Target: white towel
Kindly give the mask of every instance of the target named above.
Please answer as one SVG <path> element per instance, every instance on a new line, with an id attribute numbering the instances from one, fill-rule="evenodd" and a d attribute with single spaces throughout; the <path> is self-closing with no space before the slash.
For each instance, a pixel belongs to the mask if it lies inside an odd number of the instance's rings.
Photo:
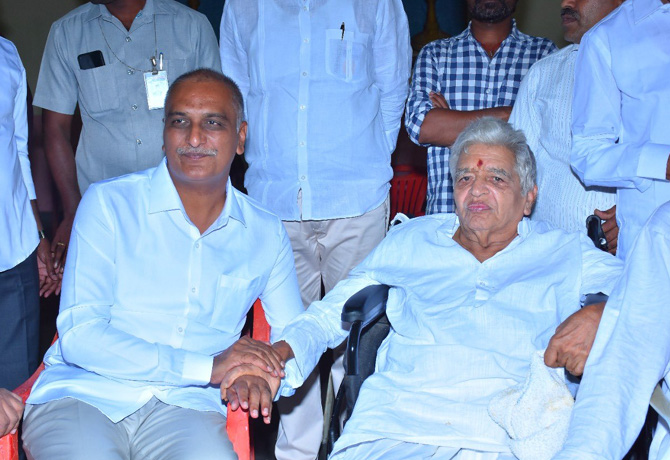
<path id="1" fill-rule="evenodd" d="M 544 363 L 544 351 L 538 351 L 531 356 L 530 371 L 524 382 L 517 384 L 495 395 L 489 403 L 488 410 L 490 417 L 507 432 L 509 446 L 513 454 L 520 460 L 550 460 L 562 447 L 566 438 L 574 400 L 564 380 L 564 370 L 549 368 Z"/>

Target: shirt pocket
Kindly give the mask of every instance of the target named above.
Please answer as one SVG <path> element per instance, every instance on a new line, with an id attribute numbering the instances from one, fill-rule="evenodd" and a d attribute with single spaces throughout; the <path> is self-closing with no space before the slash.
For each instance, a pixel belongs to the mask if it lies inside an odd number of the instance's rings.
<path id="1" fill-rule="evenodd" d="M 82 108 L 89 113 L 95 114 L 117 109 L 120 103 L 119 93 L 113 67 L 110 65 L 105 65 L 96 68 L 81 70 L 79 82 L 80 86 L 80 96 Z"/>
<path id="2" fill-rule="evenodd" d="M 361 80 L 367 76 L 368 46 L 368 34 L 357 32 L 344 32 L 340 29 L 326 29 L 326 49 L 325 58 L 326 72 L 331 76 L 348 82 Z"/>
<path id="3" fill-rule="evenodd" d="M 260 282 L 260 278 L 248 279 L 240 278 L 228 275 L 220 275 L 216 291 L 215 302 L 211 320 L 210 326 L 218 330 L 234 333 L 241 329 L 246 319 L 246 315 L 253 303 L 258 297 L 260 293 L 258 287 Z"/>

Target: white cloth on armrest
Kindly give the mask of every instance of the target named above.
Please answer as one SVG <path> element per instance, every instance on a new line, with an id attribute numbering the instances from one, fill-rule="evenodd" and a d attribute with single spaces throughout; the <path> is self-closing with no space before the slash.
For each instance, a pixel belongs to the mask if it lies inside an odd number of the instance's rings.
<path id="1" fill-rule="evenodd" d="M 554 369 L 546 366 L 543 359 L 544 351 L 538 351 L 531 356 L 531 367 L 525 381 L 504 390 L 493 397 L 489 404 L 488 411 L 491 418 L 505 430 L 509 437 L 508 444 L 513 454 L 521 460 L 549 460 L 561 449 L 566 439 L 574 399 L 565 383 L 563 369 Z"/>

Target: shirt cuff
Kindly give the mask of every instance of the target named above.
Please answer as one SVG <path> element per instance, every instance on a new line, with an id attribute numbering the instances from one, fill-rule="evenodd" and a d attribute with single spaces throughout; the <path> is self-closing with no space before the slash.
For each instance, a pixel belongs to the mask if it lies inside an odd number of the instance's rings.
<path id="1" fill-rule="evenodd" d="M 666 171 L 668 159 L 670 155 L 670 146 L 662 144 L 646 144 L 640 156 L 638 167 L 638 176 L 651 179 L 664 180 L 666 179 Z"/>
<path id="2" fill-rule="evenodd" d="M 182 375 L 183 383 L 187 385 L 196 385 L 203 386 L 209 384 L 211 377 L 213 366 L 213 357 L 195 353 L 186 353 L 184 360 Z"/>

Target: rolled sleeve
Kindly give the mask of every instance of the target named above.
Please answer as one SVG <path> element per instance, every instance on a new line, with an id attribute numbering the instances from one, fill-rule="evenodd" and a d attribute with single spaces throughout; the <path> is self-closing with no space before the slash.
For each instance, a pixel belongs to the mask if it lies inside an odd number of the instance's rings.
<path id="1" fill-rule="evenodd" d="M 409 95 L 406 106 L 406 112 L 405 125 L 409 136 L 412 141 L 418 145 L 427 146 L 431 144 L 421 144 L 419 139 L 421 127 L 426 114 L 433 108 L 432 104 L 429 99 L 430 92 L 439 92 L 439 83 L 438 85 L 439 72 L 433 54 L 433 44 L 428 44 L 422 49 L 417 58 L 412 79 Z"/>

